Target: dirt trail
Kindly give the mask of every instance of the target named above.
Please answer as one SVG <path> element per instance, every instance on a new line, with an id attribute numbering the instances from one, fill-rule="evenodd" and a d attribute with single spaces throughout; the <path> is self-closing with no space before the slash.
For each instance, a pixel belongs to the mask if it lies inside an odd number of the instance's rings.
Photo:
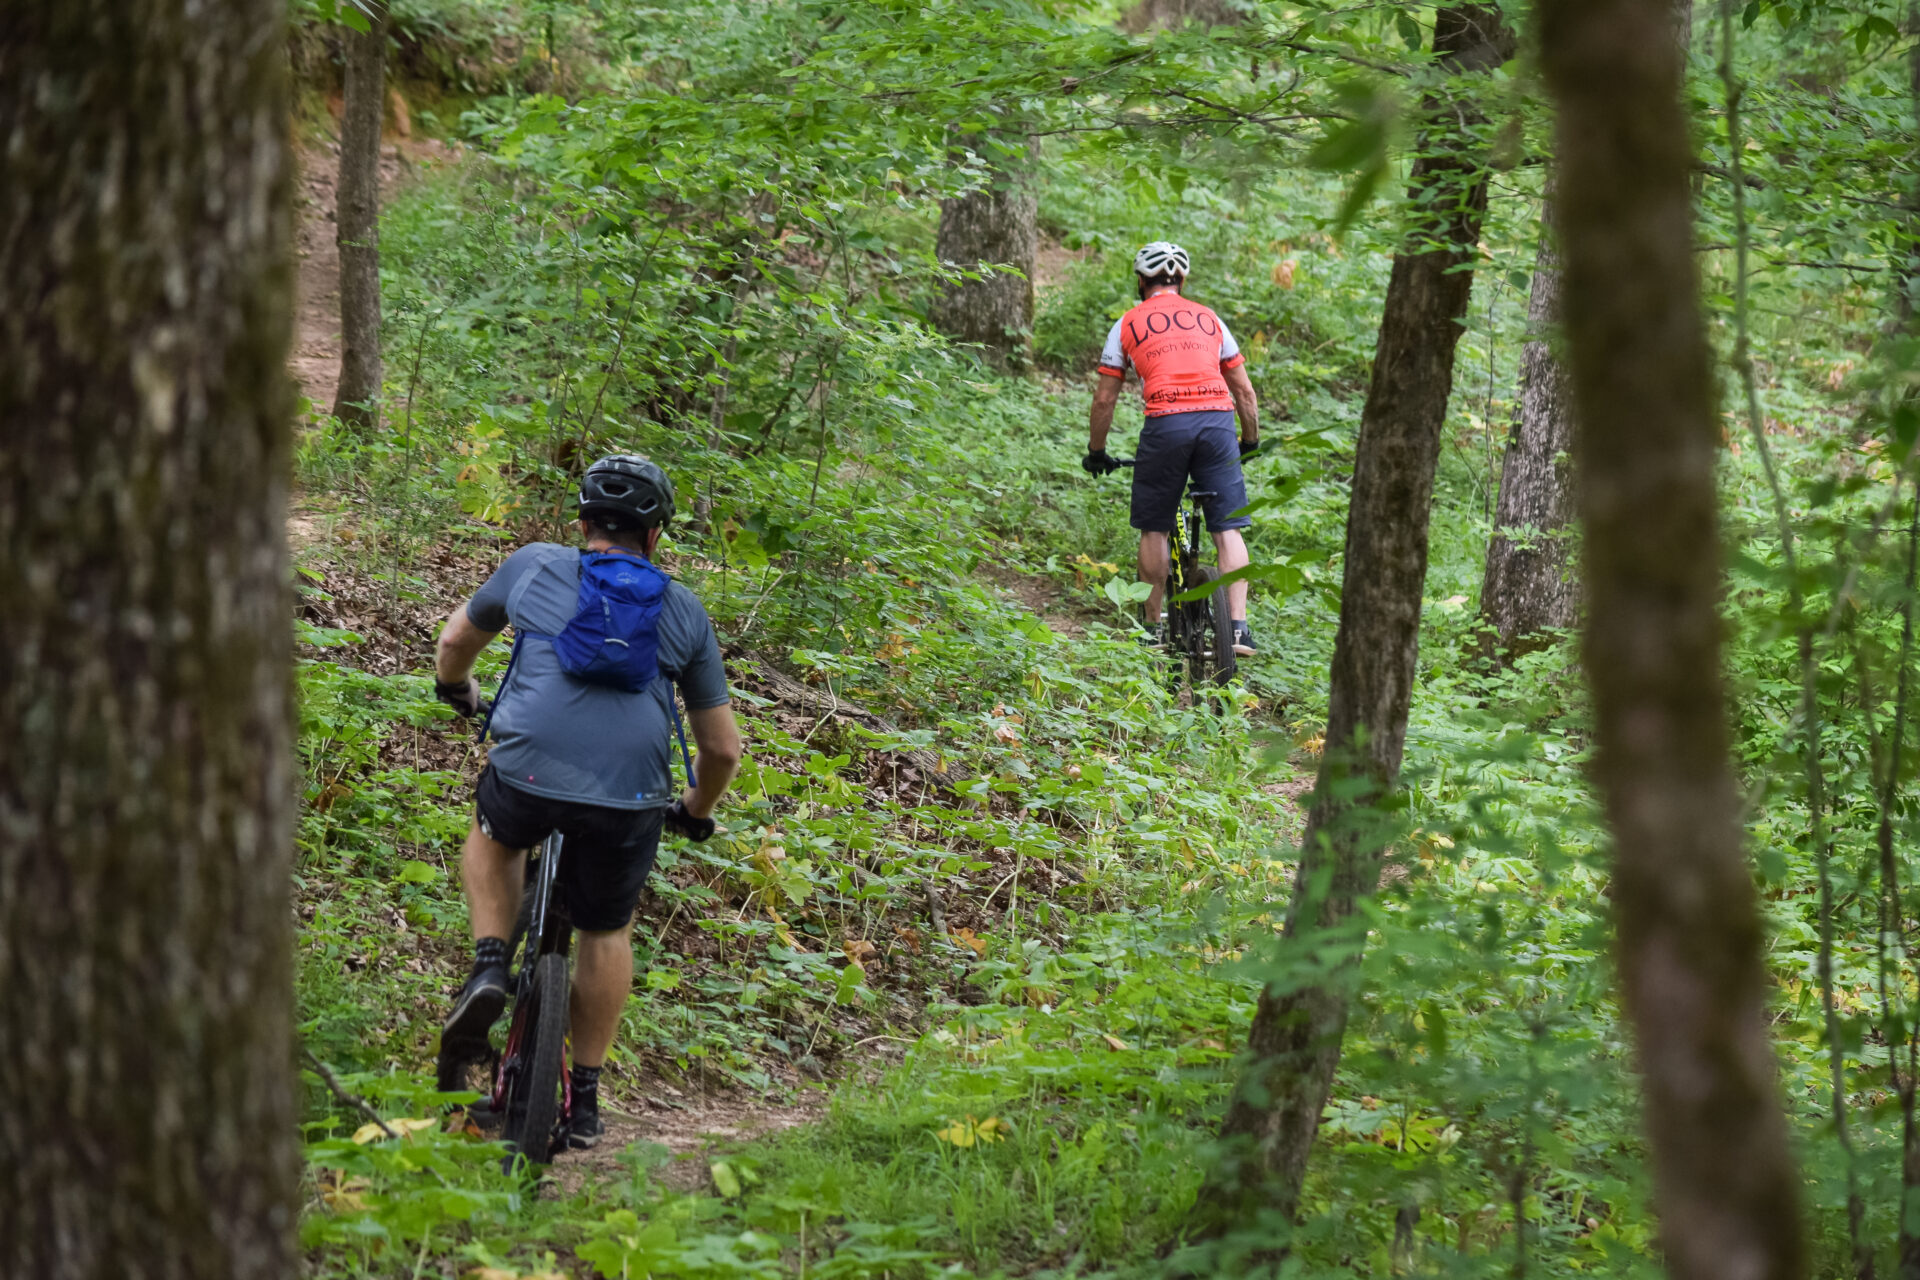
<path id="1" fill-rule="evenodd" d="M 668 1186 L 685 1193 L 710 1185 L 708 1154 L 716 1149 L 767 1136 L 821 1119 L 831 1088 L 811 1088 L 785 1104 L 746 1095 L 689 1095 L 662 1081 L 646 1081 L 640 1087 L 649 1095 L 643 1104 L 629 1097 L 602 1105 L 608 1133 L 591 1151 L 563 1153 L 554 1160 L 551 1171 L 563 1190 L 570 1194 L 589 1180 L 628 1177 L 620 1157 L 635 1143 L 654 1143 L 666 1147 L 672 1157 L 655 1175 Z"/>
<path id="2" fill-rule="evenodd" d="M 1006 565 L 993 562 L 983 562 L 979 569 L 979 575 L 1002 592 L 1012 597 L 1055 632 L 1077 640 L 1085 634 L 1084 622 L 1093 615 L 1084 610 L 1065 611 L 1076 607 L 1072 602 L 1066 600 L 1053 583 L 1042 576 L 1029 574 Z"/>
<path id="3" fill-rule="evenodd" d="M 296 153 L 295 215 L 296 276 L 295 311 L 296 329 L 287 367 L 300 391 L 320 414 L 330 411 L 337 388 L 341 358 L 336 221 L 339 144 L 329 139 L 300 146 Z M 458 160 L 460 150 L 435 138 L 390 136 L 382 142 L 381 195 L 383 204 L 423 171 Z"/>
<path id="4" fill-rule="evenodd" d="M 326 412 L 333 402 L 339 376 L 340 338 L 338 283 L 338 254 L 334 231 L 338 166 L 338 143 L 300 149 L 296 181 L 296 330 L 288 368 L 301 392 L 319 412 Z"/>

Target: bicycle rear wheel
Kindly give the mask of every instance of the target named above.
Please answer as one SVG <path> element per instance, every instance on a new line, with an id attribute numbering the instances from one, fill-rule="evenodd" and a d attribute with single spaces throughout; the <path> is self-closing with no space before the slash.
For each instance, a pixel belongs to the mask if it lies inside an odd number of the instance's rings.
<path id="1" fill-rule="evenodd" d="M 551 952 L 538 959 L 525 1013 L 518 1067 L 506 1097 L 506 1137 L 516 1151 L 534 1165 L 547 1164 L 552 1151 L 556 1125 L 560 1118 L 560 1097 L 568 1022 L 568 970 L 565 956 Z"/>
<path id="2" fill-rule="evenodd" d="M 1189 647 L 1188 651 L 1190 679 L 1196 695 L 1206 683 L 1225 684 L 1237 673 L 1237 657 L 1233 650 L 1231 612 L 1228 589 L 1225 585 L 1215 585 L 1209 595 L 1190 604 Z M 1215 567 L 1201 564 L 1197 569 L 1199 582 L 1216 583 L 1221 575 Z"/>

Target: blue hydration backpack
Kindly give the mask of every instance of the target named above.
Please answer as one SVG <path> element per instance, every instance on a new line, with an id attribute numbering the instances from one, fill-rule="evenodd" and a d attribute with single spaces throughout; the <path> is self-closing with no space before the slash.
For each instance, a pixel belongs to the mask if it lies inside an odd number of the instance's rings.
<path id="1" fill-rule="evenodd" d="M 643 690 L 658 677 L 658 625 L 669 581 L 668 576 L 643 557 L 613 553 L 589 553 L 582 556 L 576 614 L 552 640 L 562 671 L 579 679 L 632 692 Z"/>
<path id="2" fill-rule="evenodd" d="M 504 693 L 523 640 L 533 636 L 551 641 L 562 671 L 574 678 L 631 692 L 644 691 L 658 679 L 658 627 L 670 579 L 652 563 L 639 555 L 588 552 L 582 554 L 576 613 L 556 635 L 517 628 L 514 649 L 495 700 Z M 671 689 L 664 694 L 673 716 L 691 786 L 693 769 Z M 480 732 L 484 741 L 491 723 L 491 710 Z M 516 589 L 516 594 L 533 579 L 530 573 Z"/>

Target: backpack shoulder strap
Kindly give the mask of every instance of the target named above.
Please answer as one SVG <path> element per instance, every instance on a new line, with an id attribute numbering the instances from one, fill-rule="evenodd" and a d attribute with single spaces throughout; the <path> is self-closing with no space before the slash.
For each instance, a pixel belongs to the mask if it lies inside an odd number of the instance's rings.
<path id="1" fill-rule="evenodd" d="M 672 717 L 676 736 L 680 745 L 687 784 L 690 790 L 695 784 L 695 773 L 673 681 L 663 673 L 657 679 L 657 685 Z"/>
<path id="2" fill-rule="evenodd" d="M 554 561 L 550 557 L 524 573 L 509 592 L 506 607 L 510 624 L 514 626 L 515 636 L 508 663 L 481 725 L 477 742 L 484 743 L 489 736 L 492 719 L 500 700 L 507 688 L 527 636 L 546 634 L 531 631 L 514 619 L 520 602 L 533 580 Z"/>

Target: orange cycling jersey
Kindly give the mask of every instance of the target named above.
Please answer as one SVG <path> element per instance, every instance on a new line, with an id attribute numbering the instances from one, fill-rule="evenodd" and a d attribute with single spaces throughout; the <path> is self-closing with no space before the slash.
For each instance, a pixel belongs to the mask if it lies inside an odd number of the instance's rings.
<path id="1" fill-rule="evenodd" d="M 1244 363 L 1244 357 L 1226 326 L 1212 310 L 1172 292 L 1157 294 L 1129 310 L 1112 328 L 1102 353 L 1098 373 L 1121 378 L 1129 364 L 1138 371 L 1143 383 L 1146 417 L 1199 411 L 1234 409 L 1223 373 Z"/>

